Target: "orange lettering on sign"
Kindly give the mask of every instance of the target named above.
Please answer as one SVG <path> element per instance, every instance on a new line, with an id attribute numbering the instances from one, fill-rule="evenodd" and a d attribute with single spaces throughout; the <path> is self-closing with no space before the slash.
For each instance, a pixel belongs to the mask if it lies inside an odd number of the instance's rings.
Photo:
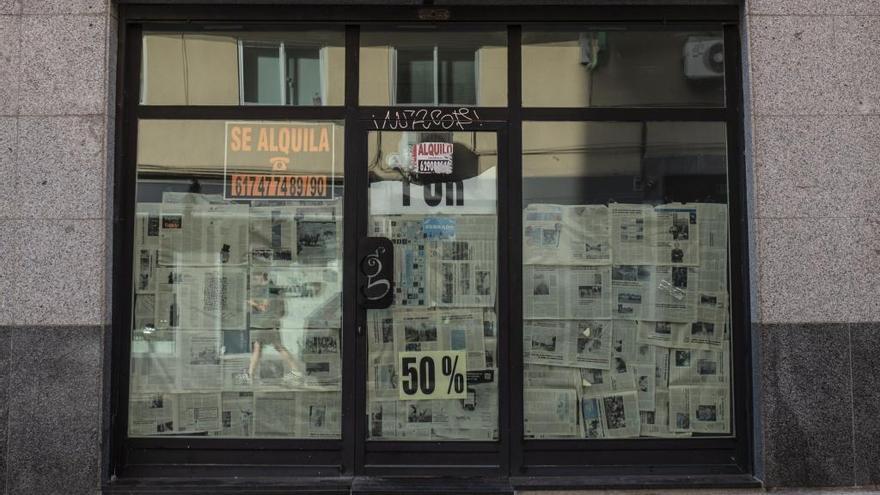
<path id="1" fill-rule="evenodd" d="M 249 127 L 245 127 L 242 131 L 242 151 L 252 151 L 252 129 Z"/>

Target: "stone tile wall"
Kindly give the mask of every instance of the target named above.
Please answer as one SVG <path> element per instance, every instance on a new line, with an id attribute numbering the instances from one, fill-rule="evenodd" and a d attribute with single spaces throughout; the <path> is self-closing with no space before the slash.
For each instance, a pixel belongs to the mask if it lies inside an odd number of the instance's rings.
<path id="1" fill-rule="evenodd" d="M 880 304 L 877 297 L 880 290 L 878 198 L 880 194 L 878 156 L 880 142 L 880 74 L 874 61 L 880 49 L 880 2 L 873 0 L 748 0 L 744 25 L 748 108 L 747 125 L 754 144 L 746 159 L 754 175 L 751 223 L 755 240 L 753 288 L 756 296 L 754 341 L 761 358 L 756 398 L 762 430 L 758 432 L 759 462 L 765 482 L 771 486 L 843 486 L 880 484 L 880 443 L 876 442 L 880 368 L 875 356 L 880 349 Z"/>
<path id="2" fill-rule="evenodd" d="M 108 183 L 112 169 L 113 90 L 115 66 L 115 8 L 108 0 L 0 0 L 0 268 L 0 472 L 0 494 L 86 494 L 99 492 L 102 418 L 103 337 L 108 330 L 109 316 L 107 258 L 111 220 Z"/>

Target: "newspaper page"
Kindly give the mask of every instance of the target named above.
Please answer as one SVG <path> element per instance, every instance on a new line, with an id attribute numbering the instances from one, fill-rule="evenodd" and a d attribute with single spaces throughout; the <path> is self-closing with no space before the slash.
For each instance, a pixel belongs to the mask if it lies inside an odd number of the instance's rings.
<path id="1" fill-rule="evenodd" d="M 250 368 L 252 356 L 249 352 L 248 354 L 222 354 L 220 362 L 220 366 L 222 385 L 223 391 L 250 390 L 253 388 L 253 379 L 250 375 Z"/>
<path id="2" fill-rule="evenodd" d="M 128 435 L 135 437 L 140 436 L 172 434 L 176 432 L 175 415 L 175 397 L 171 394 L 157 393 L 153 394 L 131 394 L 129 401 L 129 422 Z"/>
<path id="3" fill-rule="evenodd" d="M 295 216 L 296 226 L 296 248 L 295 259 L 299 264 L 317 266 L 338 266 L 342 257 L 342 233 L 341 204 L 338 200 L 327 206 L 299 206 L 296 210 Z"/>
<path id="4" fill-rule="evenodd" d="M 689 332 L 690 324 L 664 321 L 638 321 L 638 342 L 666 348 L 679 346 L 683 340 L 683 335 Z"/>
<path id="5" fill-rule="evenodd" d="M 699 209 L 696 204 L 685 205 L 678 203 L 671 203 L 654 207 L 650 220 L 651 231 L 649 235 L 656 265 L 679 265 L 696 266 L 700 264 L 699 227 L 698 217 Z"/>
<path id="6" fill-rule="evenodd" d="M 687 321 L 696 318 L 697 292 L 692 288 L 698 284 L 698 272 L 697 268 L 678 266 L 656 266 L 654 272 L 655 278 L 653 282 L 655 289 L 651 292 L 653 307 L 648 319 L 667 321 Z"/>
<path id="7" fill-rule="evenodd" d="M 289 370 L 284 358 L 274 349 L 264 349 L 261 356 L 257 364 L 255 375 L 252 379 L 255 390 L 260 390 L 264 391 L 273 390 L 288 390 L 287 383 L 285 379 Z"/>
<path id="8" fill-rule="evenodd" d="M 683 437 L 690 436 L 690 433 L 679 432 L 675 433 L 670 429 L 669 418 L 669 393 L 667 389 L 663 391 L 657 391 L 655 398 L 655 408 L 652 410 L 643 410 L 640 412 L 641 420 L 641 436 L 651 437 L 666 438 Z"/>
<path id="9" fill-rule="evenodd" d="M 387 237 L 394 244 L 394 255 L 395 293 L 394 306 L 427 306 L 429 302 L 427 293 L 428 281 L 427 271 L 428 241 L 423 231 L 423 216 L 371 216 L 370 235 L 375 236 Z"/>
<path id="10" fill-rule="evenodd" d="M 689 284 L 696 283 L 697 273 L 696 268 L 646 265 L 613 265 L 611 269 L 612 309 L 612 317 L 621 319 L 684 322 L 692 321 L 696 315 L 696 292 L 688 289 Z"/>
<path id="11" fill-rule="evenodd" d="M 725 340 L 724 323 L 719 322 L 695 321 L 688 323 L 680 323 L 660 321 L 639 321 L 638 326 L 638 341 L 661 347 L 672 348 L 713 349 L 719 350 L 723 347 Z"/>
<path id="12" fill-rule="evenodd" d="M 485 329 L 482 310 L 474 308 L 469 310 L 415 310 L 395 312 L 391 326 L 395 335 L 391 338 L 396 344 L 396 351 L 427 351 L 450 350 L 466 350 L 468 355 L 468 369 L 481 369 L 486 367 L 486 360 L 484 335 Z M 383 340 L 389 341 L 387 319 L 382 321 L 386 326 L 380 329 Z"/>
<path id="13" fill-rule="evenodd" d="M 433 427 L 432 440 L 451 440 L 490 441 L 498 439 L 498 401 L 497 386 L 494 382 L 479 384 L 467 383 L 466 399 L 456 400 L 434 401 L 444 403 L 447 408 L 449 420 L 446 424 L 438 424 Z"/>
<path id="14" fill-rule="evenodd" d="M 167 354 L 137 353 L 132 352 L 130 370 L 130 388 L 132 392 L 157 392 L 170 391 L 177 388 L 179 360 L 175 353 Z"/>
<path id="15" fill-rule="evenodd" d="M 178 334 L 180 343 L 182 366 L 180 387 L 185 390 L 207 390 L 220 389 L 222 385 L 222 379 L 220 357 L 220 345 L 219 332 L 201 332 L 180 330 Z"/>
<path id="16" fill-rule="evenodd" d="M 368 436 L 372 439 L 394 439 L 398 438 L 397 418 L 398 418 L 398 402 L 395 400 L 373 400 L 368 403 Z"/>
<path id="17" fill-rule="evenodd" d="M 611 320 L 580 320 L 576 321 L 554 320 L 525 320 L 523 341 L 524 359 L 525 363 L 588 368 L 609 369 L 611 362 Z"/>
<path id="18" fill-rule="evenodd" d="M 525 264 L 539 264 L 560 265 L 575 264 L 598 265 L 611 264 L 611 253 L 608 206 L 602 205 L 581 205 L 573 206 L 533 204 L 525 208 L 523 215 L 523 256 Z"/>
<path id="19" fill-rule="evenodd" d="M 696 298 L 697 307 L 696 320 L 704 322 L 717 322 L 722 323 L 727 321 L 729 317 L 728 306 L 728 294 L 725 292 L 710 292 L 698 291 Z"/>
<path id="20" fill-rule="evenodd" d="M 649 223 L 654 210 L 650 205 L 636 204 L 614 204 L 609 205 L 611 240 L 611 248 L 614 258 L 614 263 L 624 265 L 645 265 L 654 263 L 655 257 L 648 240 L 650 232 Z"/>
<path id="21" fill-rule="evenodd" d="M 629 438 L 639 436 L 640 428 L 640 419 L 636 392 L 627 392 L 599 394 L 591 393 L 585 394 L 581 402 L 581 412 L 584 422 L 584 438 Z"/>
<path id="22" fill-rule="evenodd" d="M 495 295 L 497 255 L 497 217 L 493 215 L 463 215 L 452 217 L 424 217 L 422 230 L 429 240 L 429 272 L 428 270 L 430 305 L 443 307 L 456 306 L 493 306 L 495 302 Z M 441 225 L 435 225 L 442 221 Z"/>
<path id="23" fill-rule="evenodd" d="M 163 266 L 201 266 L 246 265 L 248 261 L 249 206 L 241 204 L 215 205 L 194 205 L 161 203 L 159 264 Z"/>
<path id="24" fill-rule="evenodd" d="M 445 337 L 445 349 L 456 351 L 467 351 L 467 369 L 483 369 L 487 367 L 486 358 L 486 349 L 484 337 L 483 313 L 467 311 L 448 311 L 441 314 L 439 330 Z"/>
<path id="25" fill-rule="evenodd" d="M 669 379 L 669 368 L 670 354 L 669 349 L 660 347 L 655 347 L 655 384 L 658 390 L 664 390 L 668 389 Z"/>
<path id="26" fill-rule="evenodd" d="M 671 361 L 669 368 L 669 385 L 708 385 L 725 386 L 729 384 L 729 353 L 725 351 L 682 349 L 670 349 Z"/>
<path id="27" fill-rule="evenodd" d="M 338 392 L 256 392 L 254 396 L 254 435 L 260 437 L 331 438 L 339 438 L 341 430 L 340 402 Z"/>
<path id="28" fill-rule="evenodd" d="M 589 319 L 609 318 L 611 314 L 610 300 L 612 284 L 612 276 L 610 266 L 555 266 L 525 265 L 524 270 L 524 291 L 523 298 L 525 318 L 570 319 L 580 318 Z"/>
<path id="29" fill-rule="evenodd" d="M 478 385 L 468 383 L 466 399 L 403 401 L 392 403 L 388 401 L 376 401 L 371 404 L 371 433 L 373 437 L 386 439 L 391 438 L 410 441 L 447 440 L 490 441 L 498 439 L 497 420 L 497 411 L 498 407 L 496 387 L 494 383 Z M 387 421 L 381 421 L 391 410 L 397 416 L 396 424 L 390 427 L 386 426 Z"/>
<path id="30" fill-rule="evenodd" d="M 298 438 L 319 439 L 331 439 L 340 438 L 341 432 L 341 398 L 338 392 L 324 392 L 313 391 L 299 393 L 297 398 L 298 402 L 296 421 L 297 427 L 295 433 Z"/>
<path id="31" fill-rule="evenodd" d="M 726 434 L 731 432 L 730 417 L 729 388 L 713 386 L 669 386 L 669 403 L 672 431 L 678 433 L 703 433 Z"/>
<path id="32" fill-rule="evenodd" d="M 680 344 L 676 347 L 685 347 L 693 349 L 708 349 L 721 350 L 726 343 L 725 323 L 722 321 L 695 321 L 688 324 L 680 335 Z"/>
<path id="33" fill-rule="evenodd" d="M 248 302 L 251 328 L 270 328 L 301 329 L 316 325 L 337 328 L 341 327 L 341 321 L 327 321 L 327 307 L 331 304 L 338 304 L 341 288 L 340 273 L 336 267 L 295 266 L 284 268 L 252 268 L 250 279 L 250 295 Z M 341 317 L 341 312 L 328 315 L 332 318 Z"/>
<path id="34" fill-rule="evenodd" d="M 528 438 L 542 439 L 553 438 L 581 438 L 577 389 L 539 389 L 525 388 L 524 393 L 524 435 Z"/>
<path id="35" fill-rule="evenodd" d="M 134 270 L 133 274 L 135 293 L 154 293 L 156 289 L 156 272 L 158 264 L 159 251 L 160 213 L 161 203 L 137 203 L 136 210 L 134 242 Z"/>
<path id="36" fill-rule="evenodd" d="M 695 204 L 687 205 L 676 203 L 655 206 L 644 204 L 613 204 L 609 206 L 611 231 L 611 245 L 615 263 L 630 265 L 657 265 L 698 266 L 700 262 L 699 206 Z"/>
<path id="37" fill-rule="evenodd" d="M 220 400 L 221 393 L 189 393 L 177 395 L 178 419 L 177 423 L 177 433 L 217 432 L 221 430 L 220 423 L 221 409 Z"/>
<path id="38" fill-rule="evenodd" d="M 640 411 L 651 411 L 655 410 L 656 380 L 655 367 L 652 365 L 633 365 L 637 389 L 638 405 Z"/>
<path id="39" fill-rule="evenodd" d="M 297 400 L 298 392 L 255 392 L 254 397 L 255 404 L 254 409 L 254 436 L 261 437 L 294 437 L 297 431 L 296 418 Z"/>
<path id="40" fill-rule="evenodd" d="M 636 383 L 635 370 L 633 365 L 627 365 L 625 361 L 618 357 L 614 357 L 611 370 L 595 369 L 581 369 L 581 384 L 584 390 L 594 394 L 608 392 L 636 391 Z"/>
<path id="41" fill-rule="evenodd" d="M 539 389 L 543 388 L 560 389 L 576 389 L 580 387 L 581 381 L 581 373 L 579 369 L 573 368 L 541 365 L 537 365 L 526 363 L 524 367 L 524 387 L 530 389 Z"/>
<path id="42" fill-rule="evenodd" d="M 393 362 L 383 362 L 378 359 L 378 355 L 374 355 L 370 363 L 368 371 L 368 380 L 367 384 L 370 401 L 389 400 L 396 400 L 399 396 L 398 386 L 399 378 L 397 371 L 397 364 Z"/>
<path id="43" fill-rule="evenodd" d="M 418 401 L 402 401 L 398 403 L 397 416 L 397 431 L 399 440 L 430 440 L 432 436 L 432 429 L 436 426 L 449 425 L 448 410 L 441 404 L 448 401 L 428 400 L 420 400 Z"/>
<path id="44" fill-rule="evenodd" d="M 697 205 L 699 212 L 700 281 L 699 290 L 703 292 L 714 293 L 723 293 L 727 292 L 728 255 L 728 210 L 726 204 L 701 203 Z"/>
<path id="45" fill-rule="evenodd" d="M 220 435 L 227 437 L 241 437 L 245 438 L 254 436 L 254 392 L 223 392 L 221 395 L 221 428 Z"/>
<path id="46" fill-rule="evenodd" d="M 135 294 L 133 321 L 133 329 L 136 335 L 139 333 L 144 334 L 154 333 L 157 327 L 156 322 L 156 298 L 155 294 L 145 294 Z"/>
<path id="47" fill-rule="evenodd" d="M 288 266 L 294 262 L 297 251 L 296 207 L 279 206 L 277 207 L 251 207 L 250 212 L 249 249 L 251 265 Z"/>
<path id="48" fill-rule="evenodd" d="M 302 360 L 304 367 L 304 383 L 295 385 L 312 390 L 321 390 L 325 391 L 340 390 L 341 384 L 341 343 L 339 329 L 311 329 L 303 332 L 302 355 Z"/>
<path id="49" fill-rule="evenodd" d="M 159 272 L 156 307 L 156 324 L 158 329 L 175 328 L 200 329 L 246 329 L 246 290 L 247 278 L 245 269 L 222 267 L 204 268 L 188 267 L 182 268 L 160 267 Z"/>

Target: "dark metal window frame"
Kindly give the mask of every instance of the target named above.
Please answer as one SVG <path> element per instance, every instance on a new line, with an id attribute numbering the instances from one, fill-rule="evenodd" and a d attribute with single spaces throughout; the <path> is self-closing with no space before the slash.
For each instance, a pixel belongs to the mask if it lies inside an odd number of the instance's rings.
<path id="1" fill-rule="evenodd" d="M 456 7 L 370 6 L 164 6 L 120 2 L 116 115 L 113 266 L 114 270 L 113 329 L 106 347 L 105 391 L 110 413 L 105 415 L 103 483 L 110 489 L 122 482 L 166 478 L 192 479 L 236 476 L 256 480 L 292 478 L 336 480 L 344 485 L 357 475 L 462 475 L 505 478 L 523 487 L 620 486 L 622 476 L 662 475 L 656 485 L 699 486 L 706 476 L 734 476 L 723 481 L 703 484 L 744 484 L 752 468 L 751 382 L 748 254 L 739 38 L 737 7 L 545 7 L 536 19 L 534 7 Z M 482 119 L 469 129 L 499 132 L 499 153 L 506 154 L 506 162 L 499 167 L 499 274 L 499 312 L 500 426 L 501 440 L 495 444 L 420 442 L 366 443 L 361 420 L 365 405 L 363 375 L 356 370 L 366 365 L 365 339 L 358 336 L 365 312 L 356 305 L 353 287 L 344 286 L 342 440 L 174 438 L 126 438 L 130 341 L 133 222 L 135 204 L 137 125 L 139 119 L 345 120 L 344 260 L 355 260 L 357 237 L 366 233 L 366 143 L 373 116 L 398 107 L 358 106 L 359 25 L 391 25 L 404 21 L 493 28 L 508 31 L 508 105 L 501 108 L 476 108 Z M 522 377 L 521 239 L 522 169 L 522 121 L 718 121 L 727 126 L 734 416 L 735 438 L 717 438 L 602 440 L 523 440 Z M 523 108 L 521 80 L 521 35 L 523 26 L 562 29 L 578 20 L 588 23 L 608 23 L 665 28 L 707 27 L 724 31 L 726 99 L 724 108 Z M 155 106 L 139 104 L 142 30 L 284 30 L 303 26 L 345 29 L 345 104 L 341 106 Z M 355 280 L 355 262 L 345 262 L 343 280 Z"/>

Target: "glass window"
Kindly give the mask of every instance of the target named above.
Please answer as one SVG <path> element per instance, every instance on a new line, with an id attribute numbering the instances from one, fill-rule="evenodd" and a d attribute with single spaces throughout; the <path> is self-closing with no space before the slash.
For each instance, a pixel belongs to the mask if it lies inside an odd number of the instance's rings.
<path id="1" fill-rule="evenodd" d="M 151 105 L 240 105 L 250 104 L 307 106 L 342 105 L 344 100 L 344 80 L 345 64 L 344 33 L 340 31 L 294 31 L 282 33 L 262 32 L 163 33 L 153 32 L 144 34 L 143 69 L 141 85 L 141 103 Z"/>
<path id="2" fill-rule="evenodd" d="M 692 107 L 724 107 L 724 49 L 721 31 L 628 30 L 619 27 L 597 28 L 592 26 L 581 31 L 524 31 L 522 43 L 522 71 L 523 105 L 537 107 L 654 107 L 669 106 Z"/>
<path id="3" fill-rule="evenodd" d="M 243 42 L 241 48 L 241 59 L 242 103 L 281 104 L 283 97 L 281 79 L 280 44 L 268 44 L 247 43 Z"/>
<path id="4" fill-rule="evenodd" d="M 369 200 L 369 235 L 389 238 L 394 245 L 394 300 L 390 309 L 368 310 L 368 357 L 367 383 L 368 439 L 372 441 L 497 441 L 499 393 L 497 304 L 498 244 L 497 189 L 498 145 L 496 132 L 421 132 L 371 131 L 368 140 Z"/>
<path id="5" fill-rule="evenodd" d="M 334 122 L 253 122 L 243 121 L 143 120 L 139 122 L 135 232 L 134 236 L 129 414 L 128 436 L 185 435 L 232 437 L 340 438 L 341 430 L 340 391 L 341 367 L 341 283 L 343 126 Z"/>
<path id="6" fill-rule="evenodd" d="M 524 432 L 528 438 L 609 438 L 719 436 L 732 434 L 728 269 L 727 152 L 725 123 L 711 122 L 525 122 L 523 126 L 523 259 Z"/>
<path id="7" fill-rule="evenodd" d="M 363 32 L 361 43 L 361 73 L 360 96 L 362 105 L 415 105 L 436 106 L 440 105 L 497 106 L 506 105 L 507 65 L 506 38 L 505 32 L 457 32 L 409 31 L 377 32 L 368 30 Z"/>

